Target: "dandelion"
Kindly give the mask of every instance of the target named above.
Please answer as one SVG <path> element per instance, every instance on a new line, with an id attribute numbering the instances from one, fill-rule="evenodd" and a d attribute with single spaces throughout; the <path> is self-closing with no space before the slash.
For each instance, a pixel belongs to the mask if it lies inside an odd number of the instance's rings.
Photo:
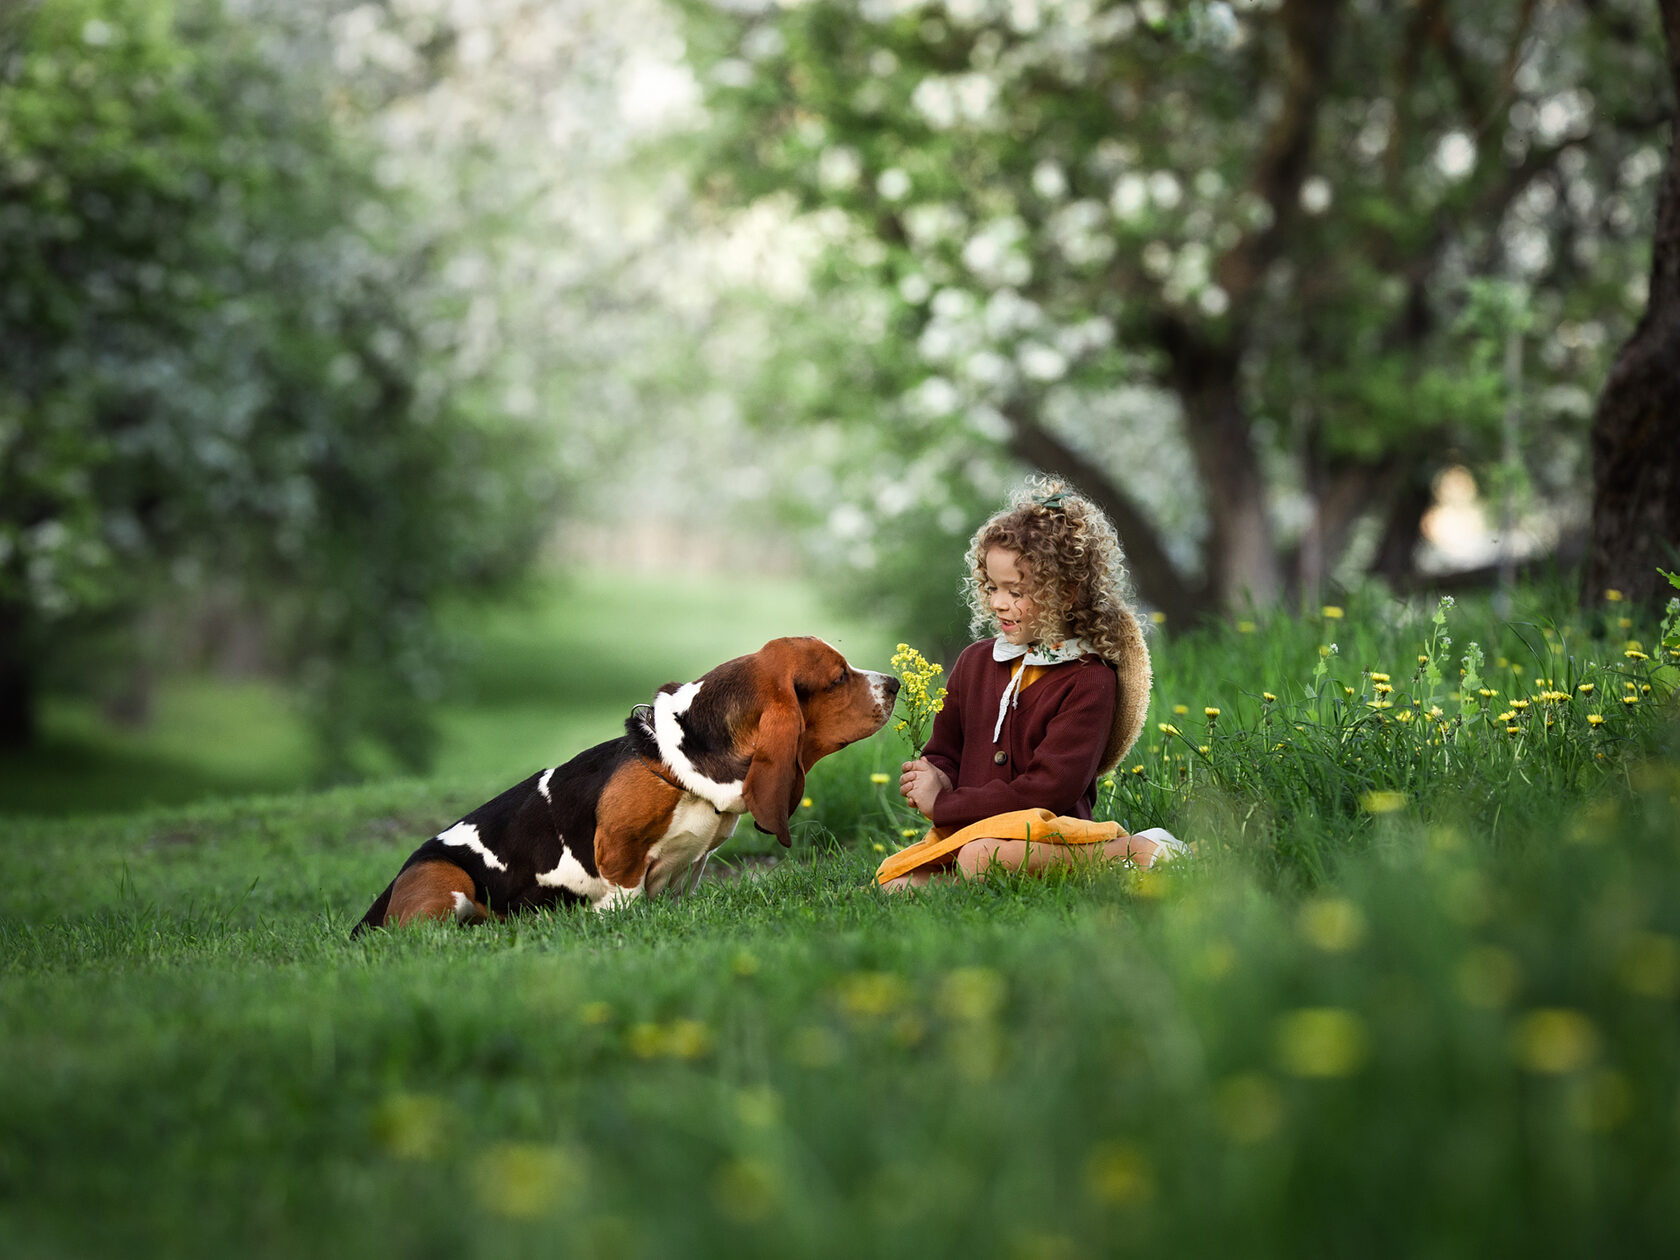
<path id="1" fill-rule="evenodd" d="M 883 785 L 890 782 L 890 777 L 887 773 L 875 772 L 870 774 L 870 783 L 878 785 Z"/>
<path id="2" fill-rule="evenodd" d="M 916 649 L 901 643 L 891 661 L 892 668 L 899 674 L 901 682 L 897 703 L 905 715 L 896 729 L 907 736 L 913 758 L 919 755 L 931 731 L 932 720 L 941 710 L 948 691 L 944 686 L 933 688 L 943 671 L 942 666 L 928 662 Z"/>
<path id="3" fill-rule="evenodd" d="M 1478 693 L 1481 698 L 1485 700 L 1489 700 L 1496 697 L 1497 693 L 1495 690 L 1483 687 L 1478 689 Z"/>
<path id="4" fill-rule="evenodd" d="M 1401 723 L 1410 723 L 1414 718 L 1414 713 L 1410 710 L 1404 710 L 1395 715 L 1397 721 Z"/>
<path id="5" fill-rule="evenodd" d="M 1277 695 L 1268 691 L 1262 693 L 1263 700 L 1268 704 L 1271 704 L 1277 702 Z"/>
<path id="6" fill-rule="evenodd" d="M 1515 734 L 1519 733 L 1521 728 L 1518 726 L 1513 724 L 1506 726 L 1505 730 L 1509 734 Z"/>
<path id="7" fill-rule="evenodd" d="M 1332 605 L 1327 605 L 1322 608 L 1321 613 L 1322 617 L 1327 620 L 1340 620 L 1345 616 L 1343 608 Z"/>
<path id="8" fill-rule="evenodd" d="M 1577 686 L 1576 691 L 1585 696 L 1590 696 L 1593 692 L 1595 688 L 1595 684 L 1588 682 Z"/>
<path id="9" fill-rule="evenodd" d="M 1189 712 L 1188 706 L 1184 704 L 1174 704 L 1172 711 L 1177 716 L 1187 716 Z"/>
<path id="10" fill-rule="evenodd" d="M 1384 710 L 1393 708 L 1393 702 L 1388 700 L 1382 700 L 1380 699 L 1367 702 L 1367 706 L 1375 710 Z"/>
<path id="11" fill-rule="evenodd" d="M 1639 703 L 1639 696 L 1634 694 L 1628 694 L 1621 698 L 1624 705 L 1631 706 L 1635 705 Z"/>
<path id="12" fill-rule="evenodd" d="M 1644 651 L 1630 647 L 1624 651 L 1624 655 L 1627 659 L 1637 661 L 1644 661 L 1650 659 Z"/>
<path id="13" fill-rule="evenodd" d="M 908 839 L 912 839 L 920 834 L 917 828 L 912 827 L 900 828 L 901 837 Z"/>
<path id="14" fill-rule="evenodd" d="M 1206 756 L 1211 754 L 1211 745 L 1198 745 L 1198 752 L 1203 755 Z"/>
<path id="15" fill-rule="evenodd" d="M 1163 722 L 1158 724 L 1158 729 L 1162 732 L 1170 736 L 1175 736 L 1179 734 L 1178 728 L 1170 723 Z"/>
<path id="16" fill-rule="evenodd" d="M 1512 1055 L 1522 1067 L 1536 1073 L 1559 1074 L 1575 1071 L 1585 1066 L 1596 1057 L 1599 1041 L 1597 1030 L 1589 1018 L 1578 1011 L 1566 1008 L 1543 1008 L 1529 1012 L 1518 1024 L 1512 1039 Z"/>
<path id="17" fill-rule="evenodd" d="M 1137 764 L 1132 767 L 1131 774 L 1140 776 L 1145 774 L 1145 767 L 1141 764 Z"/>
<path id="18" fill-rule="evenodd" d="M 1591 727 L 1596 728 L 1602 725 L 1605 719 L 1602 714 L 1594 713 L 1588 715 L 1586 720 Z"/>
<path id="19" fill-rule="evenodd" d="M 1363 794 L 1360 798 L 1361 807 L 1365 812 L 1373 814 L 1382 814 L 1395 812 L 1404 808 L 1408 800 L 1404 793 L 1390 790 L 1375 790 Z"/>
<path id="20" fill-rule="evenodd" d="M 1387 684 L 1391 681 L 1390 674 L 1383 672 L 1372 672 L 1370 676 L 1374 683 L 1383 684 Z"/>
<path id="21" fill-rule="evenodd" d="M 1511 701 L 1511 707 L 1515 710 L 1522 711 L 1527 709 L 1531 703 L 1525 699 L 1515 699 Z"/>
<path id="22" fill-rule="evenodd" d="M 1150 612 L 1150 618 L 1152 623 L 1157 626 L 1164 625 L 1167 619 L 1165 613 L 1158 610 Z"/>
<path id="23" fill-rule="evenodd" d="M 1205 707 L 1204 714 L 1210 721 L 1218 718 L 1222 711 L 1216 707 Z"/>
<path id="24" fill-rule="evenodd" d="M 1379 681 L 1374 684 L 1374 690 L 1377 695 L 1387 695 L 1393 692 L 1393 686 L 1385 681 Z"/>
<path id="25" fill-rule="evenodd" d="M 802 808 L 812 808 L 814 804 L 813 798 L 809 796 L 805 796 L 801 800 L 800 804 Z"/>
<path id="26" fill-rule="evenodd" d="M 1308 1008 L 1293 1011 L 1277 1020 L 1273 1028 L 1275 1050 L 1280 1066 L 1291 1075 L 1312 1078 L 1331 1078 L 1347 1076 L 1359 1070 L 1367 1055 L 1369 1039 L 1364 1022 L 1355 1012 L 1339 1008 Z"/>
<path id="27" fill-rule="evenodd" d="M 1623 592 L 1618 589 L 1613 588 L 1605 589 L 1604 596 L 1606 601 L 1614 603 L 1623 601 Z"/>

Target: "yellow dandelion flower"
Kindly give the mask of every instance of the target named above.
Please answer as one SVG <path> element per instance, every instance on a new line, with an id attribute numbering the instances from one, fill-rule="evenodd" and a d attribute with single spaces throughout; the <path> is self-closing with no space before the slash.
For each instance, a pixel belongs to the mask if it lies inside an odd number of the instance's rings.
<path id="1" fill-rule="evenodd" d="M 1163 722 L 1158 724 L 1158 729 L 1164 733 L 1171 736 L 1175 736 L 1179 734 L 1178 730 L 1173 724 Z"/>
<path id="2" fill-rule="evenodd" d="M 1221 713 L 1220 709 L 1216 707 L 1206 707 L 1204 710 L 1204 715 L 1210 719 L 1215 719 L 1219 717 Z"/>
<path id="3" fill-rule="evenodd" d="M 1379 681 L 1374 684 L 1374 690 L 1377 695 L 1386 695 L 1392 693 L 1393 689 L 1392 685 L 1386 682 Z"/>
<path id="4" fill-rule="evenodd" d="M 1618 589 L 1613 588 L 1605 589 L 1604 597 L 1607 602 L 1619 602 L 1623 600 L 1623 592 Z"/>
<path id="5" fill-rule="evenodd" d="M 1140 764 L 1136 764 L 1131 768 L 1131 773 L 1135 775 L 1141 775 L 1145 774 L 1145 767 Z"/>
<path id="6" fill-rule="evenodd" d="M 1172 709 L 1173 713 L 1178 716 L 1187 716 L 1189 712 L 1188 706 L 1184 704 L 1175 704 Z"/>
<path id="7" fill-rule="evenodd" d="M 1414 713 L 1410 710 L 1403 710 L 1395 715 L 1397 721 L 1404 723 L 1408 723 L 1414 719 Z"/>
<path id="8" fill-rule="evenodd" d="M 1602 725 L 1605 719 L 1602 714 L 1594 713 L 1587 715 L 1587 720 L 1590 726 L 1596 728 Z"/>
<path id="9" fill-rule="evenodd" d="M 1417 663 L 1420 665 L 1427 665 L 1431 658 L 1426 654 L 1419 654 L 1417 658 Z"/>
<path id="10" fill-rule="evenodd" d="M 1198 745 L 1198 752 L 1205 756 L 1211 754 L 1211 745 Z"/>
<path id="11" fill-rule="evenodd" d="M 1583 695 L 1591 695 L 1595 688 L 1595 684 L 1588 682 L 1577 686 L 1576 691 Z"/>
<path id="12" fill-rule="evenodd" d="M 1276 694 L 1266 691 L 1262 693 L 1262 695 L 1264 701 L 1269 704 L 1276 702 L 1277 698 Z"/>
<path id="13" fill-rule="evenodd" d="M 916 838 L 920 833 L 915 827 L 907 827 L 900 830 L 901 837 L 908 839 Z"/>
<path id="14" fill-rule="evenodd" d="M 1483 687 L 1479 689 L 1478 695 L 1485 700 L 1494 698 L 1497 694 L 1495 690 Z"/>
<path id="15" fill-rule="evenodd" d="M 1530 1011 L 1519 1021 L 1512 1038 L 1512 1052 L 1519 1065 L 1535 1073 L 1558 1074 L 1572 1072 L 1590 1063 L 1598 1053 L 1600 1038 L 1592 1021 L 1579 1011 L 1565 1008 L 1545 1008 Z"/>
<path id="16" fill-rule="evenodd" d="M 1165 613 L 1158 610 L 1150 612 L 1151 622 L 1157 626 L 1165 624 L 1167 619 Z"/>
<path id="17" fill-rule="evenodd" d="M 1366 703 L 1368 707 L 1377 710 L 1385 710 L 1393 707 L 1393 702 L 1386 700 L 1373 700 Z"/>
<path id="18" fill-rule="evenodd" d="M 801 799 L 800 805 L 804 808 L 811 808 L 814 804 L 813 798 L 809 796 L 806 796 Z"/>
<path id="19" fill-rule="evenodd" d="M 1632 694 L 1622 696 L 1622 702 L 1626 705 L 1632 706 L 1639 703 L 1639 696 Z"/>
<path id="20" fill-rule="evenodd" d="M 1505 728 L 1507 733 L 1512 734 L 1516 734 L 1520 732 L 1520 726 L 1514 725 L 1509 725 Z"/>
<path id="21" fill-rule="evenodd" d="M 1625 630 L 1631 629 L 1632 625 L 1632 620 L 1626 617 L 1618 618 L 1618 628 Z"/>
<path id="22" fill-rule="evenodd" d="M 1389 674 L 1384 672 L 1372 672 L 1371 678 L 1374 683 L 1385 684 L 1391 681 Z"/>
<path id="23" fill-rule="evenodd" d="M 1624 650 L 1624 656 L 1628 659 L 1638 661 L 1648 660 L 1649 658 L 1647 654 L 1641 650 L 1631 648 Z"/>
<path id="24" fill-rule="evenodd" d="M 1499 715 L 1497 720 L 1503 722 L 1510 722 L 1514 721 L 1517 715 L 1514 711 L 1508 711 Z"/>
<path id="25" fill-rule="evenodd" d="M 1529 707 L 1530 703 L 1527 699 L 1515 699 L 1511 701 L 1511 707 L 1517 711 L 1525 710 Z"/>
<path id="26" fill-rule="evenodd" d="M 890 777 L 887 773 L 875 772 L 869 776 L 872 784 L 882 785 L 890 782 Z"/>
<path id="27" fill-rule="evenodd" d="M 1326 605 L 1321 609 L 1321 614 L 1324 619 L 1331 620 L 1338 620 L 1343 618 L 1345 614 L 1342 607 L 1331 605 Z"/>

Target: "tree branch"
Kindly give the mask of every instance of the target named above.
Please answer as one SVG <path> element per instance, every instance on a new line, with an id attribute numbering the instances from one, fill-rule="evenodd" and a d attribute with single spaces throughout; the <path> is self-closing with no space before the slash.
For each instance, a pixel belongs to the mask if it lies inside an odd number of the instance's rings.
<path id="1" fill-rule="evenodd" d="M 1167 554 L 1157 529 L 1107 473 L 1056 435 L 1041 426 L 1025 404 L 1018 401 L 1002 408 L 1012 430 L 1008 445 L 1014 455 L 1037 468 L 1059 473 L 1071 480 L 1107 514 L 1121 537 L 1134 582 L 1140 595 L 1175 623 L 1189 624 L 1209 607 L 1206 585 L 1191 583 L 1182 575 Z"/>

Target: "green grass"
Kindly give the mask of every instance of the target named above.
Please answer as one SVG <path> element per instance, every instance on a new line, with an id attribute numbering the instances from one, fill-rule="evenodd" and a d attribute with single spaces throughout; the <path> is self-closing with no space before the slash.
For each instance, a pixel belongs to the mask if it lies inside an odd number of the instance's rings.
<path id="1" fill-rule="evenodd" d="M 0 1231 L 13 1256 L 396 1254 L 670 1256 L 1491 1255 L 1672 1254 L 1680 1231 L 1680 747 L 1661 652 L 1626 657 L 1628 634 L 1655 649 L 1656 627 L 1495 624 L 1476 610 L 1453 610 L 1451 667 L 1437 683 L 1408 667 L 1433 631 L 1427 612 L 1369 602 L 1329 627 L 1321 618 L 1161 637 L 1152 732 L 1103 798 L 1135 827 L 1163 821 L 1198 847 L 1194 862 L 1158 873 L 1112 868 L 1044 880 L 1000 876 L 889 901 L 869 884 L 877 852 L 899 842 L 890 786 L 869 781 L 899 755 L 882 737 L 818 765 L 791 853 L 759 878 L 707 883 L 692 897 L 612 913 L 535 915 L 474 930 L 430 926 L 350 943 L 346 932 L 418 839 L 483 799 L 473 772 L 76 819 L 11 818 L 0 892 Z M 1456 658 L 1481 641 L 1500 712 L 1466 717 Z M 1445 722 L 1370 708 L 1374 671 Z M 535 655 L 482 694 L 487 708 L 515 708 Z M 1508 704 L 1561 678 L 1570 696 L 1496 723 Z M 746 826 L 725 857 L 781 852 Z M 526 642 L 587 653 L 556 621 Z"/>

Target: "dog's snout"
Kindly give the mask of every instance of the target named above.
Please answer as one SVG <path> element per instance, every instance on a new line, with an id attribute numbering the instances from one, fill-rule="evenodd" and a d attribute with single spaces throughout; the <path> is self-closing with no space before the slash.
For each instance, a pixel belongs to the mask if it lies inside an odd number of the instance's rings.
<path id="1" fill-rule="evenodd" d="M 899 690 L 901 684 L 899 678 L 893 675 L 883 675 L 882 687 L 888 697 L 895 697 Z"/>

